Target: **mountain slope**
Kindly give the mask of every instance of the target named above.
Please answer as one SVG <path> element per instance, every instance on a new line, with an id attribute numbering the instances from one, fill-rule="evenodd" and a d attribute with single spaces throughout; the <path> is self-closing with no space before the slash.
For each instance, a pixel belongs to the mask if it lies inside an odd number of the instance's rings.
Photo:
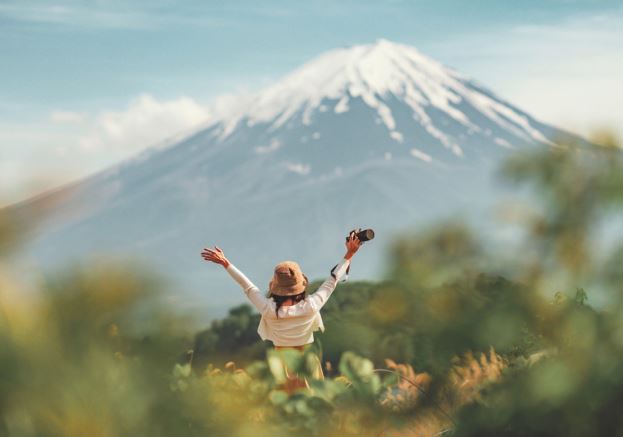
<path id="1" fill-rule="evenodd" d="M 381 40 L 374 44 L 334 50 L 316 58 L 269 87 L 215 114 L 201 130 L 170 146 L 148 152 L 64 190 L 17 207 L 25 212 L 39 203 L 53 200 L 54 208 L 25 253 L 49 266 L 101 252 L 141 257 L 172 278 L 180 291 L 170 297 L 177 306 L 210 306 L 220 315 L 223 309 L 244 298 L 223 271 L 203 264 L 198 254 L 203 246 L 216 243 L 261 287 L 267 286 L 274 264 L 284 259 L 298 259 L 310 278 L 323 277 L 342 254 L 342 237 L 354 226 L 374 227 L 379 238 L 363 248 L 353 268 L 353 278 L 373 278 L 381 273 L 383 249 L 390 241 L 390 236 L 412 224 L 459 211 L 480 216 L 499 194 L 491 180 L 492 171 L 511 151 L 528 147 L 547 147 L 561 132 L 537 121 L 468 78 L 420 54 L 415 48 Z"/>
<path id="2" fill-rule="evenodd" d="M 313 112 L 331 109 L 336 113 L 347 112 L 352 99 L 361 99 L 367 106 L 376 110 L 377 116 L 396 141 L 401 142 L 403 137 L 397 126 L 387 99 L 393 97 L 404 103 L 410 110 L 412 119 L 425 129 L 427 133 L 458 155 L 463 154 L 458 142 L 448 130 L 448 124 L 454 123 L 459 131 L 463 127 L 470 135 L 483 131 L 482 120 L 477 119 L 483 116 L 495 126 L 525 141 L 549 142 L 546 137 L 526 114 L 494 97 L 463 76 L 424 56 L 411 47 L 380 40 L 375 44 L 335 50 L 324 54 L 260 93 L 258 97 L 237 111 L 232 111 L 220 119 L 224 122 L 219 138 L 226 138 L 243 119 L 250 126 L 260 123 L 268 124 L 270 130 L 277 130 L 300 113 L 304 125 L 310 125 Z M 326 101 L 336 101 L 336 105 L 323 105 Z M 485 126 L 484 131 L 488 136 L 493 132 Z M 439 126 L 435 121 L 441 121 L 445 127 Z"/>

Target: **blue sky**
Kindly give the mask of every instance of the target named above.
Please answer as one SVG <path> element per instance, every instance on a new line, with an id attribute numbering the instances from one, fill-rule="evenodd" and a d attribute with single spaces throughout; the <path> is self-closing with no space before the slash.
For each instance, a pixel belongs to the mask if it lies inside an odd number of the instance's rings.
<path id="1" fill-rule="evenodd" d="M 132 155 L 144 147 L 201 121 L 207 115 L 207 106 L 218 95 L 252 91 L 266 85 L 312 57 L 330 48 L 370 42 L 382 38 L 413 45 L 428 55 L 471 76 L 539 118 L 585 135 L 593 128 L 623 126 L 623 111 L 617 105 L 623 97 L 623 2 L 605 0 L 439 1 L 185 1 L 64 1 L 0 0 L 0 204 L 14 201 L 50 186 L 83 176 Z"/>

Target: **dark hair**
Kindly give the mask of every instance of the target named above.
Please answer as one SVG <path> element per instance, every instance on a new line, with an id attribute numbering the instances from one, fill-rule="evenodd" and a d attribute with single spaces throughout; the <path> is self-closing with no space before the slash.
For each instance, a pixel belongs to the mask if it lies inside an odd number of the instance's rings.
<path id="1" fill-rule="evenodd" d="M 305 299 L 306 295 L 306 291 L 304 291 L 296 295 L 282 296 L 272 294 L 271 296 L 274 301 L 276 304 L 276 315 L 278 319 L 278 312 L 281 307 L 285 301 L 290 300 L 291 300 L 296 303 L 297 303 Z"/>

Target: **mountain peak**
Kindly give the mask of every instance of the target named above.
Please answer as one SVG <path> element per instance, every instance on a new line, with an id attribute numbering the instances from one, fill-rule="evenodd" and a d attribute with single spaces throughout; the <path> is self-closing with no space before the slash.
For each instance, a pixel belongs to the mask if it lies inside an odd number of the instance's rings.
<path id="1" fill-rule="evenodd" d="M 355 68 L 363 72 L 370 73 L 373 71 L 391 71 L 402 68 L 406 65 L 431 72 L 444 73 L 452 72 L 451 70 L 442 66 L 443 65 L 424 55 L 418 50 L 415 47 L 390 41 L 382 38 L 371 44 L 356 45 L 343 49 L 350 58 L 350 67 Z"/>
<path id="2" fill-rule="evenodd" d="M 276 127 L 280 126 L 301 109 L 307 113 L 317 108 L 324 99 L 340 101 L 335 109 L 337 113 L 344 112 L 350 99 L 360 97 L 368 104 L 376 107 L 376 97 L 391 94 L 401 97 L 408 93 L 413 100 L 423 102 L 431 99 L 426 97 L 428 94 L 443 92 L 442 88 L 450 86 L 459 76 L 439 63 L 423 55 L 413 47 L 389 41 L 385 39 L 380 39 L 373 43 L 330 50 L 304 64 L 274 84 L 257 93 L 253 98 L 222 118 L 228 119 L 230 125 L 242 118 L 247 118 L 252 123 L 271 122 Z"/>
<path id="3" fill-rule="evenodd" d="M 471 120 L 471 114 L 477 113 L 515 135 L 528 141 L 548 142 L 544 135 L 532 127 L 526 116 L 461 74 L 424 55 L 414 47 L 382 39 L 373 43 L 334 49 L 320 55 L 300 67 L 221 117 L 216 118 L 215 123 L 221 123 L 220 138 L 226 138 L 242 120 L 249 126 L 263 123 L 268 124 L 270 130 L 278 129 L 295 117 L 300 117 L 303 125 L 309 125 L 315 112 L 319 110 L 332 110 L 337 114 L 348 112 L 351 100 L 360 99 L 369 107 L 375 110 L 392 137 L 399 141 L 402 135 L 397 129 L 390 102 L 398 101 L 408 107 L 414 120 L 427 130 L 429 134 L 457 155 L 461 155 L 462 151 L 456 140 L 443 133 L 443 129 L 432 121 L 440 112 L 452 123 L 457 123 L 467 131 L 479 131 L 479 126 Z"/>
<path id="4" fill-rule="evenodd" d="M 313 59 L 262 92 L 264 103 L 279 95 L 296 100 L 307 100 L 313 101 L 324 98 L 335 99 L 340 98 L 347 94 L 353 97 L 362 97 L 367 94 L 385 95 L 389 93 L 400 95 L 412 85 L 423 91 L 425 82 L 443 85 L 451 85 L 459 76 L 451 70 L 423 55 L 416 48 L 381 39 L 372 44 L 357 45 L 346 48 L 331 50 Z"/>

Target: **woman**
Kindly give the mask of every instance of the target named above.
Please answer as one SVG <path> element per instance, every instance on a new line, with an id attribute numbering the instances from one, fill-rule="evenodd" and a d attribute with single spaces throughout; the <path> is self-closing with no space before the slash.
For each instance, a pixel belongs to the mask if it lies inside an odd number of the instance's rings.
<path id="1" fill-rule="evenodd" d="M 222 250 L 216 246 L 212 249 L 205 248 L 201 256 L 207 261 L 222 265 L 230 275 L 242 288 L 249 299 L 261 314 L 261 318 L 258 332 L 262 340 L 270 340 L 277 349 L 294 349 L 302 351 L 314 341 L 313 332 L 318 330 L 325 331 L 320 311 L 341 279 L 348 274 L 351 260 L 362 244 L 353 230 L 347 239 L 346 244 L 347 251 L 344 257 L 331 271 L 330 277 L 311 295 L 307 295 L 308 280 L 296 262 L 286 261 L 279 263 L 274 270 L 274 275 L 269 284 L 268 298 L 241 272 L 226 258 Z M 286 368 L 288 377 L 287 390 L 307 386 L 307 382 L 289 374 Z M 322 370 L 319 359 L 314 374 L 315 378 L 323 378 Z"/>

